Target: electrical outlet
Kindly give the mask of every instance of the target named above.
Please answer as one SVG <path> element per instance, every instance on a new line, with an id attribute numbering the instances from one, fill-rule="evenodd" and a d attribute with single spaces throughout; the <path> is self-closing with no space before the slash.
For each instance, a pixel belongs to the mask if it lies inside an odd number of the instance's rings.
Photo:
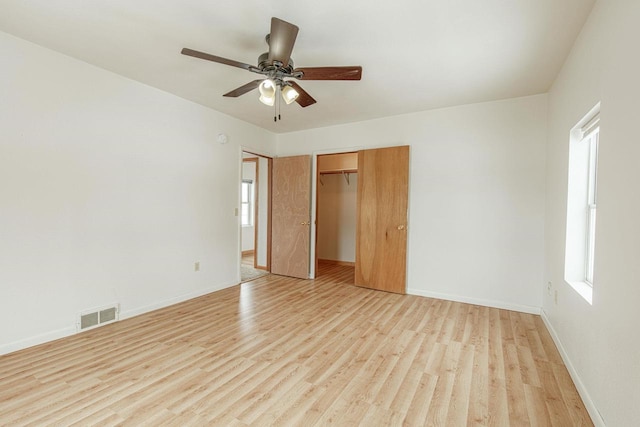
<path id="1" fill-rule="evenodd" d="M 553 282 L 549 281 L 548 280 L 547 289 L 548 296 L 551 296 L 552 292 L 552 283 Z"/>
<path id="2" fill-rule="evenodd" d="M 198 272 L 199 270 L 200 272 L 200 262 L 195 262 L 194 265 L 194 271 Z"/>
<path id="3" fill-rule="evenodd" d="M 239 215 L 239 211 L 238 208 L 235 208 L 234 213 L 235 216 L 237 217 Z"/>
<path id="4" fill-rule="evenodd" d="M 558 292 L 559 291 L 555 290 L 554 297 L 554 301 L 557 306 L 558 303 Z"/>

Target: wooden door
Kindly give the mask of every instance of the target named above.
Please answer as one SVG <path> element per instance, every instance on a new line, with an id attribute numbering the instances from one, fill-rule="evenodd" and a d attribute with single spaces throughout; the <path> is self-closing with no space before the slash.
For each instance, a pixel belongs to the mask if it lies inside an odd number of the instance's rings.
<path id="1" fill-rule="evenodd" d="M 271 268 L 271 273 L 276 274 L 307 279 L 309 274 L 310 226 L 310 182 L 311 166 L 310 155 L 279 158 L 273 159 L 272 213 Z"/>
<path id="2" fill-rule="evenodd" d="M 403 146 L 359 151 L 358 156 L 358 178 L 355 281 L 356 286 L 404 294 L 406 285 L 406 262 L 409 146 Z"/>

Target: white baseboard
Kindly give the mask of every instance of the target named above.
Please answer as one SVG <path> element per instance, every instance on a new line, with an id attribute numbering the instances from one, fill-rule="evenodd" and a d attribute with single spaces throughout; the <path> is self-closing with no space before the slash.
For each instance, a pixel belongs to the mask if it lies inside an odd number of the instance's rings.
<path id="1" fill-rule="evenodd" d="M 539 315 L 541 311 L 540 307 L 516 304 L 507 302 L 466 297 L 457 295 L 440 293 L 422 290 L 413 288 L 407 289 L 407 294 L 458 302 L 508 310 Z"/>
<path id="2" fill-rule="evenodd" d="M 148 305 L 124 312 L 120 312 L 119 320 L 121 320 L 132 317 L 198 297 L 220 290 L 237 285 L 238 282 L 214 286 L 153 303 Z M 75 322 L 73 326 L 49 332 L 24 339 L 6 344 L 0 346 L 0 355 L 6 354 L 62 338 L 79 333 L 85 332 L 83 331 L 77 332 Z"/>
<path id="3" fill-rule="evenodd" d="M 590 416 L 592 421 L 596 427 L 606 427 L 606 425 L 590 396 L 586 388 L 582 382 L 559 338 L 544 310 L 541 310 L 541 317 L 555 344 L 571 377 L 582 400 Z"/>
<path id="4" fill-rule="evenodd" d="M 202 296 L 207 294 L 240 284 L 237 282 L 233 282 L 226 284 L 214 286 L 178 296 L 164 300 L 155 302 L 151 304 L 141 307 L 126 311 L 120 312 L 120 320 L 122 320 L 140 315 L 152 311 L 166 307 L 188 300 Z"/>
<path id="5" fill-rule="evenodd" d="M 73 326 L 66 328 L 60 329 L 20 340 L 16 341 L 0 346 L 0 355 L 6 354 L 41 344 L 52 341 L 72 335 L 76 333 L 75 323 Z"/>

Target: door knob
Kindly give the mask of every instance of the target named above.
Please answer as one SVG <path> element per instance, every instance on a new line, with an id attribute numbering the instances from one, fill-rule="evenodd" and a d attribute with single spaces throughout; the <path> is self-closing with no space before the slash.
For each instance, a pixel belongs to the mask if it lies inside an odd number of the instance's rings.
<path id="1" fill-rule="evenodd" d="M 399 230 L 404 230 L 405 228 L 405 226 L 403 225 L 398 225 L 397 228 Z"/>

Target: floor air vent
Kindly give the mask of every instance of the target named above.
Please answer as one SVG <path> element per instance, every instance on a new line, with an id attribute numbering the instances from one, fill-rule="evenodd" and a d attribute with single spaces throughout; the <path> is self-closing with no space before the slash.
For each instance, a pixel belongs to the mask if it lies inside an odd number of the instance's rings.
<path id="1" fill-rule="evenodd" d="M 77 324 L 77 330 L 80 331 L 97 327 L 105 324 L 114 322 L 118 320 L 119 308 L 117 303 L 113 305 L 91 310 L 81 312 Z"/>

